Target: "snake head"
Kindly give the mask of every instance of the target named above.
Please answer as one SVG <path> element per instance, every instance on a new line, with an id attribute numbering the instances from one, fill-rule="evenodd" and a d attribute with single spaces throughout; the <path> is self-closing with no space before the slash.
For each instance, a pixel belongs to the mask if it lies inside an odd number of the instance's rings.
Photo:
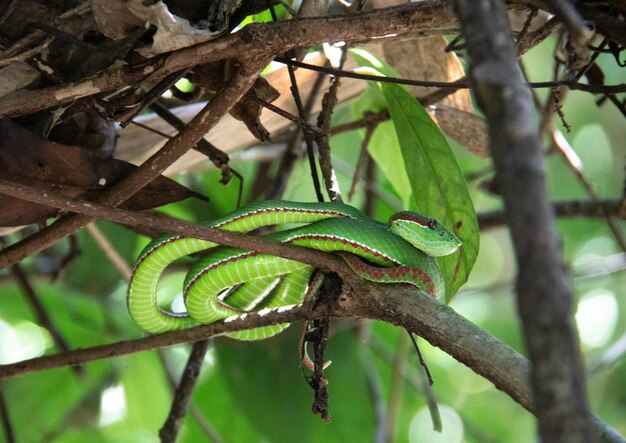
<path id="1" fill-rule="evenodd" d="M 443 256 L 448 255 L 456 251 L 461 245 L 460 239 L 437 220 L 415 212 L 406 211 L 395 214 L 388 221 L 389 228 L 394 234 L 398 235 L 429 256 Z"/>

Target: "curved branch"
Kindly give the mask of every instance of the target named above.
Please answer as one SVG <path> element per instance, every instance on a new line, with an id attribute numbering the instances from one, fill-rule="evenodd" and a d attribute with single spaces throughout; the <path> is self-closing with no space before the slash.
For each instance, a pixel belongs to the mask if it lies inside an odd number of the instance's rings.
<path id="1" fill-rule="evenodd" d="M 98 217 L 124 225 L 128 226 L 148 228 L 155 232 L 167 233 L 196 238 L 225 245 L 286 258 L 309 264 L 324 270 L 338 272 L 340 269 L 342 274 L 351 273 L 350 269 L 341 258 L 303 247 L 281 243 L 257 236 L 240 234 L 195 224 L 176 219 L 155 216 L 122 209 L 109 207 L 96 203 L 58 195 L 51 187 L 22 185 L 0 179 L 0 193 L 55 207 L 74 212 L 74 215 L 85 218 L 94 218 Z"/>
<path id="2" fill-rule="evenodd" d="M 507 345 L 461 316 L 451 308 L 408 286 L 375 284 L 365 281 L 353 274 L 343 277 L 348 289 L 336 300 L 310 308 L 302 305 L 274 310 L 270 312 L 253 313 L 208 325 L 110 344 L 52 355 L 0 366 L 0 379 L 55 368 L 86 363 L 92 361 L 202 340 L 229 332 L 281 323 L 332 317 L 349 317 L 356 316 L 386 321 L 418 334 L 428 341 L 491 382 L 527 410 L 534 412 L 529 382 L 530 364 L 527 359 Z M 603 422 L 596 420 L 595 425 L 596 431 L 604 441 L 623 442 L 618 435 Z"/>

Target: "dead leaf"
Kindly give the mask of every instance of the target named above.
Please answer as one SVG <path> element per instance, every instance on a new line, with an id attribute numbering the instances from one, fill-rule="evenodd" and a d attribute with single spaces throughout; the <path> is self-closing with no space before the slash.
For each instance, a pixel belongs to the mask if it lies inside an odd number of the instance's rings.
<path id="1" fill-rule="evenodd" d="M 448 42 L 442 37 L 436 36 L 405 39 L 383 44 L 384 59 L 399 72 L 400 76 L 404 78 L 431 81 L 447 81 L 452 82 L 464 77 L 464 70 L 457 56 L 453 53 L 444 52 Z M 465 111 L 471 111 L 471 102 L 468 90 L 459 90 L 444 99 L 439 103 Z M 417 87 L 409 87 L 410 92 L 417 97 L 421 97 L 433 92 L 433 88 Z"/>
<path id="2" fill-rule="evenodd" d="M 20 182 L 50 186 L 65 196 L 95 199 L 99 194 L 136 169 L 135 166 L 120 160 L 105 158 L 98 158 L 90 151 L 79 147 L 59 144 L 37 137 L 11 120 L 5 119 L 0 121 L 0 176 Z M 168 178 L 161 176 L 145 187 L 126 202 L 122 207 L 134 210 L 142 210 L 159 206 L 189 197 L 198 195 Z M 57 209 L 0 194 L 0 227 L 25 225 L 42 221 L 57 214 Z"/>
<path id="3" fill-rule="evenodd" d="M 146 24 L 154 25 L 157 30 L 154 36 L 152 45 L 139 48 L 138 51 L 143 57 L 150 57 L 208 41 L 214 38 L 221 33 L 195 27 L 187 20 L 171 13 L 166 4 L 162 2 L 146 5 L 143 0 L 129 0 L 125 4 L 132 13 Z"/>
<path id="4" fill-rule="evenodd" d="M 99 31 L 104 35 L 113 40 L 120 40 L 128 36 L 138 28 L 143 27 L 144 21 L 132 13 L 126 6 L 126 2 L 119 0 L 92 0 L 92 13 Z"/>
<path id="5" fill-rule="evenodd" d="M 397 70 L 401 77 L 411 79 L 431 81 L 454 81 L 464 77 L 465 73 L 461 62 L 454 53 L 445 51 L 448 44 L 445 38 L 441 36 L 420 36 L 414 37 L 405 36 L 395 39 L 383 39 L 381 44 L 383 49 L 383 59 Z M 457 108 L 464 111 L 471 112 L 471 104 L 469 90 L 460 90 L 442 100 L 440 104 Z M 413 87 L 408 88 L 414 96 L 421 97 L 433 92 L 433 88 Z M 375 0 L 372 5 L 376 8 L 392 6 L 403 2 L 396 0 Z"/>
<path id="6" fill-rule="evenodd" d="M 439 105 L 428 109 L 429 113 L 445 134 L 467 148 L 473 153 L 482 158 L 489 157 L 489 141 L 486 122 L 483 118 L 473 113 L 464 111 L 453 107 Z"/>
<path id="7" fill-rule="evenodd" d="M 77 145 L 84 149 L 92 150 L 93 155 L 103 158 L 111 157 L 116 147 L 117 131 L 114 123 L 101 116 L 100 114 L 92 110 L 86 110 L 73 113 L 62 117 L 61 121 L 53 123 L 54 125 L 46 138 L 57 143 Z"/>
<path id="8" fill-rule="evenodd" d="M 40 73 L 25 62 L 21 62 L 12 64 L 0 69 L 0 97 L 7 95 L 31 85 L 40 78 Z"/>
<path id="9" fill-rule="evenodd" d="M 269 142 L 269 131 L 260 123 L 260 118 L 263 107 L 260 101 L 271 103 L 279 97 L 280 93 L 263 78 L 259 76 L 252 87 L 230 111 L 231 115 L 245 124 L 250 132 L 259 140 L 263 142 Z M 210 92 L 214 93 L 222 87 L 228 79 L 229 75 L 229 63 L 226 61 L 202 65 L 194 68 L 194 83 Z"/>

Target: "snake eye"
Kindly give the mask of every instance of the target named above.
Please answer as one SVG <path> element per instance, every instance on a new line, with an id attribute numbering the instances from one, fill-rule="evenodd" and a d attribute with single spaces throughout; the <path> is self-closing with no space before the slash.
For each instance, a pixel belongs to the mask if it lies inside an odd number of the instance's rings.
<path id="1" fill-rule="evenodd" d="M 430 220 L 427 225 L 429 229 L 434 230 L 437 228 L 437 221 L 435 220 Z"/>

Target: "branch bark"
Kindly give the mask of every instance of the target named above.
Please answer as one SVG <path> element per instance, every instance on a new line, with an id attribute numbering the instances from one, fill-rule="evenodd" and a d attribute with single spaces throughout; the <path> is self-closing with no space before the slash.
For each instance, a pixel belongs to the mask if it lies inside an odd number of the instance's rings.
<path id="1" fill-rule="evenodd" d="M 61 196 L 56 193 L 45 188 L 36 188 L 26 185 L 19 185 L 0 178 L 0 192 L 6 194 L 57 207 L 74 212 L 77 217 L 90 218 L 100 217 L 126 226 L 146 227 L 156 232 L 168 233 L 210 241 L 224 245 L 235 247 L 271 255 L 279 256 L 309 264 L 324 270 L 337 272 L 350 273 L 350 269 L 341 258 L 303 247 L 280 243 L 256 236 L 240 234 L 207 227 L 175 219 L 154 216 L 121 209 L 104 206 L 97 203 Z"/>
<path id="2" fill-rule="evenodd" d="M 317 18 L 308 18 L 270 23 L 250 24 L 238 32 L 197 45 L 179 50 L 140 68 L 129 68 L 96 76 L 77 83 L 64 84 L 36 90 L 20 91 L 0 98 L 0 118 L 27 115 L 49 107 L 70 103 L 78 99 L 113 90 L 126 85 L 132 85 L 150 76 L 161 78 L 178 71 L 198 65 L 226 59 L 233 59 L 247 65 L 251 60 L 266 57 L 270 59 L 291 49 L 316 46 L 328 41 L 342 41 L 365 40 L 372 37 L 416 31 L 425 32 L 431 30 L 446 29 L 455 24 L 456 20 L 448 2 L 440 0 L 428 0 L 418 3 L 408 4 L 365 12 L 346 15 Z"/>
<path id="3" fill-rule="evenodd" d="M 507 345 L 458 314 L 451 308 L 408 286 L 375 284 L 361 279 L 352 273 L 341 276 L 349 289 L 336 300 L 312 307 L 300 305 L 292 308 L 285 308 L 269 312 L 253 313 L 208 325 L 131 340 L 32 359 L 16 363 L 0 366 L 0 379 L 71 365 L 81 364 L 100 359 L 108 358 L 202 340 L 228 332 L 280 323 L 334 317 L 349 317 L 356 316 L 385 321 L 406 329 L 419 335 L 490 381 L 497 387 L 530 412 L 535 413 L 529 381 L 530 362 Z M 602 441 L 624 443 L 624 439 L 599 419 L 594 419 L 594 434 Z"/>
<path id="4" fill-rule="evenodd" d="M 491 142 L 491 148 L 496 170 L 496 179 L 505 204 L 518 265 L 517 290 L 518 308 L 532 365 L 531 375 L 533 396 L 542 440 L 548 442 L 594 442 L 591 417 L 586 405 L 585 383 L 572 313 L 572 294 L 561 258 L 560 240 L 555 225 L 555 214 L 546 193 L 541 144 L 538 129 L 534 123 L 529 91 L 522 83 L 503 5 L 499 1 L 486 0 L 477 5 L 466 0 L 456 0 L 455 5 L 467 43 L 471 69 L 470 73 L 478 103 L 486 115 Z"/>
<path id="5" fill-rule="evenodd" d="M 209 339 L 194 343 L 186 365 L 181 376 L 179 384 L 176 389 L 174 399 L 167 419 L 159 432 L 159 436 L 162 443 L 171 442 L 175 442 L 177 438 L 190 401 L 195 386 L 200 373 L 201 367 L 210 343 Z"/>

